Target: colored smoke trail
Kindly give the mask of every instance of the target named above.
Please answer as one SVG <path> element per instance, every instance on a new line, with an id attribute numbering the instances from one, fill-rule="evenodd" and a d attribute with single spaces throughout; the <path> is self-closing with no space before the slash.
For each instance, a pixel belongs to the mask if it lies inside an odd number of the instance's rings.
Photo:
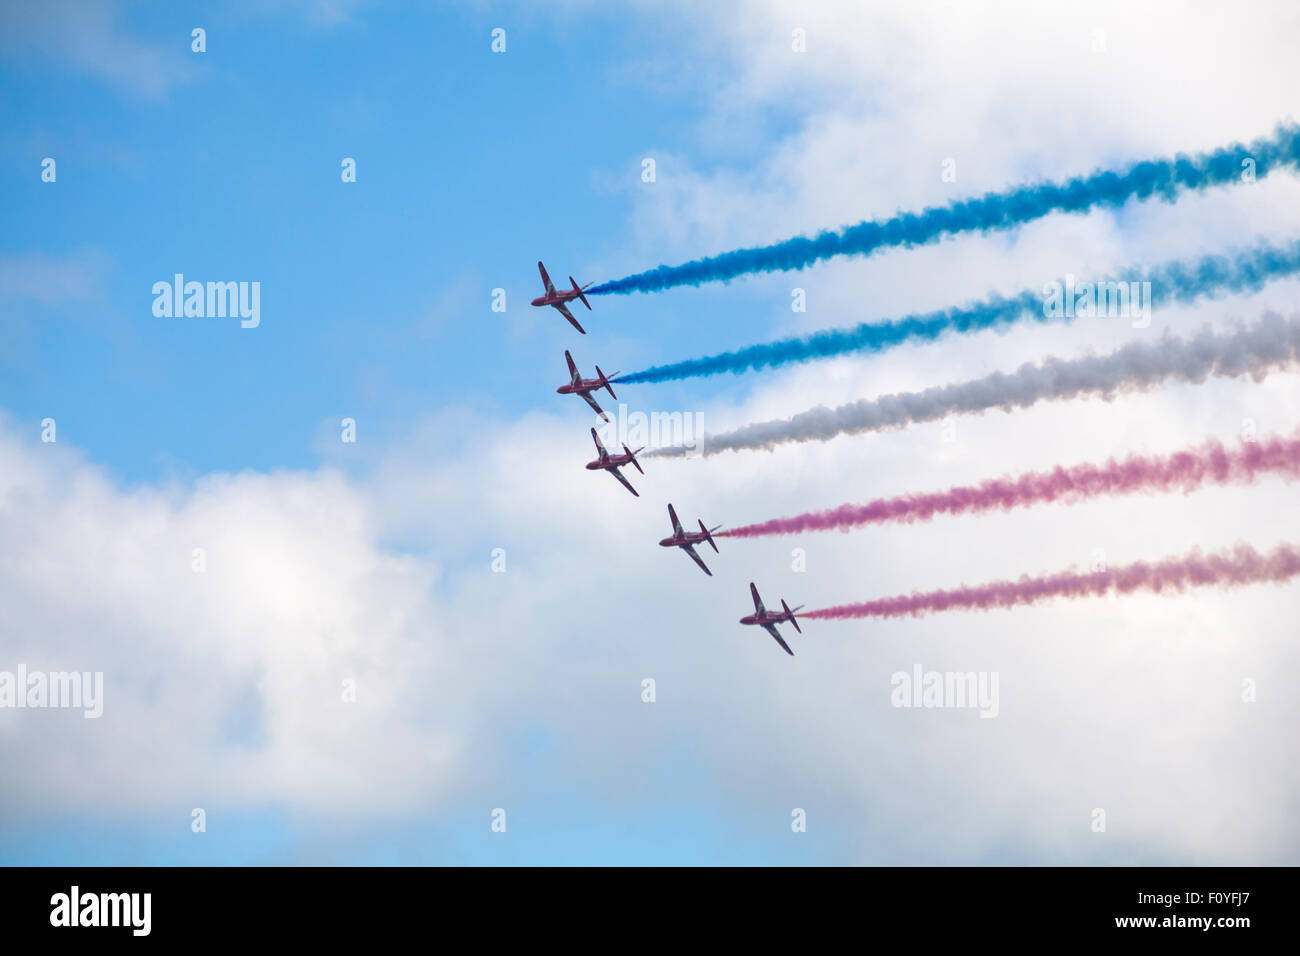
<path id="1" fill-rule="evenodd" d="M 892 618 L 952 610 L 984 610 L 1032 604 L 1051 597 L 1078 598 L 1112 593 L 1121 595 L 1141 591 L 1156 593 L 1180 593 L 1191 587 L 1230 587 L 1262 582 L 1282 583 L 1300 574 L 1300 550 L 1290 545 L 1281 545 L 1266 556 L 1241 543 L 1228 552 L 1203 556 L 1198 549 L 1183 557 L 1168 558 L 1155 563 L 1139 562 L 1111 569 L 1082 573 L 1071 570 L 1033 578 L 1024 575 L 1017 581 L 999 581 L 981 585 L 916 593 L 799 613 L 799 618 L 826 619 Z"/>
<path id="2" fill-rule="evenodd" d="M 1008 298 L 995 295 L 983 301 L 877 323 L 864 323 L 848 329 L 830 330 L 746 347 L 738 350 L 661 365 L 615 377 L 615 383 L 651 383 L 772 368 L 857 352 L 878 352 L 911 341 L 932 341 L 948 333 L 965 333 L 1003 327 L 1023 318 L 1041 322 L 1071 320 L 1064 312 L 1048 315 L 1043 291 L 1026 290 Z M 1300 273 L 1300 240 L 1278 246 L 1264 245 L 1230 256 L 1207 256 L 1195 261 L 1172 261 L 1147 270 L 1130 269 L 1114 282 L 1150 281 L 1153 301 L 1146 304 L 1152 307 L 1228 293 L 1234 294 L 1254 292 L 1269 282 Z"/>
<path id="3" fill-rule="evenodd" d="M 883 249 L 917 246 L 950 235 L 1008 229 L 1054 213 L 1082 212 L 1095 207 L 1116 207 L 1132 199 L 1158 198 L 1171 203 L 1179 194 L 1242 181 L 1244 159 L 1253 159 L 1257 179 L 1277 169 L 1300 164 L 1300 126 L 1284 122 L 1272 134 L 1248 144 L 1236 143 L 1207 152 L 1139 162 L 1116 170 L 1104 170 L 1063 182 L 1026 185 L 916 212 L 901 213 L 885 220 L 868 221 L 812 237 L 797 237 L 766 246 L 733 251 L 675 266 L 664 266 L 598 285 L 586 291 L 588 295 L 659 291 L 678 286 L 726 280 L 751 273 L 801 269 L 828 258 L 845 255 L 868 255 Z"/>
<path id="4" fill-rule="evenodd" d="M 1209 377 L 1250 376 L 1258 381 L 1271 371 L 1295 366 L 1300 359 L 1300 313 L 1287 319 L 1270 312 L 1253 324 L 1230 332 L 1215 332 L 1207 328 L 1188 340 L 1166 334 L 1151 342 L 1134 342 L 1106 355 L 1065 359 L 1050 357 L 1038 363 L 1026 363 L 1013 373 L 998 372 L 979 379 L 907 393 L 897 393 L 829 408 L 820 406 L 788 418 L 750 424 L 729 432 L 704 436 L 696 447 L 705 457 L 729 450 L 770 449 L 782 443 L 828 440 L 839 435 L 868 432 L 1000 408 L 1006 411 L 1032 406 L 1040 401 L 1070 399 L 1092 394 L 1108 401 L 1121 394 L 1148 390 L 1164 382 L 1200 383 Z M 644 453 L 651 457 L 681 457 L 694 449 L 683 446 L 667 446 Z"/>
<path id="5" fill-rule="evenodd" d="M 1175 491 L 1187 493 L 1206 485 L 1248 484 L 1260 475 L 1277 474 L 1291 480 L 1300 478 L 1300 438 L 1271 437 L 1257 441 L 1244 441 L 1229 451 L 1216 439 L 1166 456 L 1133 456 L 1099 465 L 1088 463 L 990 480 L 975 485 L 954 487 L 943 492 L 909 494 L 766 521 L 716 532 L 715 537 L 756 537 L 852 528 L 889 522 L 910 523 L 929 520 L 938 515 L 958 515 L 1016 508 L 1051 502 L 1073 503 L 1098 496 Z"/>

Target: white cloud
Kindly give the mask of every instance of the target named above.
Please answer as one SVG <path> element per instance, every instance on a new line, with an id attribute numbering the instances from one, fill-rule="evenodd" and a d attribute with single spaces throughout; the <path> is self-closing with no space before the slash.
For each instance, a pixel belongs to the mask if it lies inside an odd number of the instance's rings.
<path id="1" fill-rule="evenodd" d="M 176 84 L 190 80 L 197 72 L 196 66 L 185 58 L 189 53 L 189 38 L 187 34 L 178 35 L 175 47 L 145 41 L 123 30 L 124 6 L 115 0 L 51 0 L 19 0 L 5 5 L 0 21 L 5 27 L 5 47 L 8 53 L 34 51 L 53 56 L 78 70 L 133 94 L 149 99 L 161 98 Z"/>
<path id="2" fill-rule="evenodd" d="M 105 266 L 104 255 L 92 250 L 65 257 L 51 257 L 38 253 L 15 256 L 0 256 L 0 298 L 10 303 L 28 300 L 48 306 L 91 300 L 102 295 L 102 279 Z"/>
<path id="3" fill-rule="evenodd" d="M 21 444 L 7 422 L 0 451 L 0 537 L 3 541 L 4 669 L 103 671 L 105 683 L 104 716 L 95 722 L 62 712 L 13 710 L 0 715 L 12 781 L 3 798 L 11 812 L 76 810 L 86 813 L 228 802 L 283 803 L 300 810 L 381 811 L 435 794 L 459 742 L 438 715 L 456 699 L 456 649 L 439 635 L 429 593 L 437 570 L 427 563 L 383 551 L 374 544 L 369 502 L 335 473 L 213 476 L 191 486 L 118 491 L 104 475 L 58 445 Z M 357 703 L 342 701 L 344 679 L 357 681 Z M 195 548 L 204 549 L 205 573 L 192 571 Z"/>

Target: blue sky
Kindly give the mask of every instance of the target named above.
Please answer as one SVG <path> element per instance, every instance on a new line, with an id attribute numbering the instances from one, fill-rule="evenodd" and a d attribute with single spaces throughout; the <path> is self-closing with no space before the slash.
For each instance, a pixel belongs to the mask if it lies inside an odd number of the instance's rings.
<path id="1" fill-rule="evenodd" d="M 105 714 L 0 712 L 0 861 L 8 863 L 607 863 L 692 864 L 1296 862 L 1290 734 L 1300 706 L 1270 678 L 1295 671 L 1295 588 L 1053 604 L 1006 612 L 804 628 L 792 661 L 736 624 L 755 580 L 770 603 L 830 603 L 1110 560 L 1273 541 L 1295 489 L 1281 483 L 794 539 L 724 541 L 710 577 L 658 547 L 671 500 L 685 519 L 733 525 L 804 509 L 1239 434 L 1245 422 L 1283 433 L 1300 423 L 1300 388 L 1285 375 L 975 418 L 944 439 L 938 426 L 702 462 L 647 461 L 639 500 L 580 466 L 591 457 L 586 405 L 557 394 L 569 348 L 583 372 L 635 369 L 802 332 L 935 309 L 1078 275 L 1294 239 L 1300 184 L 1287 174 L 1247 188 L 1034 223 L 1022 230 L 661 294 L 594 297 L 580 337 L 552 310 L 531 309 L 540 257 L 555 277 L 589 282 L 1098 166 L 1255 137 L 1300 114 L 1292 11 L 1282 2 L 1227 22 L 1207 3 L 1179 22 L 1127 4 L 1014 6 L 982 14 L 957 7 L 755 2 L 746 14 L 684 3 L 94 3 L 11 5 L 0 25 L 0 574 L 0 665 L 104 671 Z M 890 391 L 915 389 L 1273 309 L 1293 312 L 1300 283 L 1284 281 L 1249 297 L 1163 310 L 1147 332 L 1093 322 L 992 332 L 778 371 L 618 389 L 629 410 L 698 412 L 710 431 Z M 1002 673 L 1000 719 L 892 709 L 889 675 L 916 665 Z M 193 281 L 260 281 L 262 320 L 154 317 L 152 286 L 180 272 Z M 1242 677 L 1261 680 L 1258 705 L 1237 702 Z M 1114 823 L 1101 837 L 1088 824 L 1100 805 Z M 360 685 L 357 704 L 340 704 L 340 681 Z M 509 811 L 507 835 L 488 828 L 496 807 Z M 356 419 L 358 442 L 340 442 L 342 418 Z M 207 53 L 189 51 L 193 27 L 206 29 Z M 44 418 L 57 420 L 57 444 L 39 441 Z M 207 810 L 207 833 L 190 832 L 194 807 Z M 357 160 L 357 183 L 340 181 L 343 158 Z M 42 158 L 57 160 L 57 182 L 41 182 Z M 806 289 L 808 312 L 791 311 L 792 289 Z M 791 832 L 793 809 L 808 812 L 807 833 Z"/>
<path id="2" fill-rule="evenodd" d="M 587 338 L 574 344 L 556 319 L 526 306 L 540 290 L 534 262 L 544 256 L 554 272 L 601 280 L 596 268 L 628 265 L 623 242 L 630 192 L 640 186 L 641 156 L 684 149 L 701 117 L 686 86 L 638 81 L 638 64 L 672 29 L 658 18 L 623 13 L 541 14 L 507 6 L 411 5 L 366 10 L 364 18 L 331 29 L 314 24 L 296 9 L 245 19 L 217 6 L 198 16 L 170 4 L 131 6 L 117 28 L 168 52 L 180 77 L 161 98 L 135 96 L 57 61 L 28 55 L 3 62 L 4 99 L 7 253 L 89 262 L 95 282 L 89 297 L 29 313 L 15 331 L 0 399 L 17 416 L 66 420 L 69 436 L 128 480 L 155 478 L 170 471 L 307 466 L 318 459 L 312 444 L 322 424 L 350 414 L 371 439 L 393 440 L 427 409 L 459 404 L 511 417 L 535 406 L 563 377 L 562 347 L 613 369 L 658 356 L 657 342 L 706 326 L 725 342 L 727 325 L 703 295 L 680 297 L 669 310 L 652 301 L 599 302 Z M 240 335 L 231 323 L 154 319 L 150 288 L 179 271 L 199 281 L 248 277 L 262 282 L 264 325 Z M 181 40 L 199 20 L 208 32 L 208 53 L 192 54 Z M 58 161 L 58 183 L 44 184 L 31 170 L 47 154 Z M 490 31 L 507 27 L 507 53 L 492 54 Z M 342 158 L 358 160 L 358 182 L 340 182 Z M 507 289 L 507 314 L 490 311 L 491 290 Z"/>

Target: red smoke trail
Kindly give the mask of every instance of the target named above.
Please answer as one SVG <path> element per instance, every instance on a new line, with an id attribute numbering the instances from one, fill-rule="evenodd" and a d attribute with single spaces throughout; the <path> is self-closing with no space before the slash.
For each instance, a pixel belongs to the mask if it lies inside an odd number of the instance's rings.
<path id="1" fill-rule="evenodd" d="M 1289 439 L 1273 437 L 1255 442 L 1243 442 L 1229 452 L 1216 440 L 1166 456 L 1131 456 L 1121 461 L 1112 459 L 1103 465 L 1084 464 L 990 480 L 971 486 L 959 486 L 940 492 L 904 495 L 756 523 L 715 533 L 717 537 L 755 537 L 837 529 L 845 531 L 857 526 L 895 521 L 907 523 L 929 520 L 936 515 L 955 515 L 1062 501 L 1070 503 L 1097 496 L 1180 490 L 1186 494 L 1205 484 L 1247 484 L 1262 474 L 1278 474 L 1290 479 L 1300 478 L 1300 437 Z"/>
<path id="2" fill-rule="evenodd" d="M 1264 557 L 1245 544 L 1237 544 L 1231 552 L 1204 556 L 1196 549 L 1186 556 L 1166 559 L 1156 563 L 1138 562 L 1117 568 L 1087 573 L 1070 571 L 1034 578 L 1023 576 L 1018 581 L 1000 581 L 981 585 L 905 595 L 799 613 L 800 618 L 829 619 L 884 618 L 921 615 L 945 610 L 1002 608 L 1031 604 L 1050 597 L 1084 597 L 1110 593 L 1125 594 L 1137 591 L 1180 592 L 1191 586 L 1234 586 L 1267 581 L 1279 583 L 1300 574 L 1300 550 L 1286 544 Z"/>

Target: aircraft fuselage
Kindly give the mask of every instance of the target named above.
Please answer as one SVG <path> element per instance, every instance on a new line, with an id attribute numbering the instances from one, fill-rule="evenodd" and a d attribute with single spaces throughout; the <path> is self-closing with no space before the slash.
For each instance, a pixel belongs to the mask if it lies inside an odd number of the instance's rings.
<path id="1" fill-rule="evenodd" d="M 595 460 L 587 463 L 585 467 L 589 470 L 606 470 L 627 465 L 632 461 L 632 456 L 628 455 L 611 455 L 605 461 Z"/>
<path id="2" fill-rule="evenodd" d="M 762 614 L 754 614 L 743 617 L 738 621 L 743 625 L 760 625 L 784 623 L 793 619 L 793 615 L 788 615 L 781 612 L 765 612 Z"/>
<path id="3" fill-rule="evenodd" d="M 706 535 L 700 532 L 686 532 L 680 537 L 674 536 L 666 537 L 659 542 L 660 546 L 665 547 L 682 546 L 699 544 L 706 541 Z"/>
<path id="4" fill-rule="evenodd" d="M 604 387 L 605 383 L 598 379 L 581 379 L 576 383 L 567 383 L 561 386 L 556 389 L 557 393 L 562 394 L 588 394 Z"/>
<path id="5" fill-rule="evenodd" d="M 531 301 L 531 305 L 540 307 L 545 306 L 566 304 L 578 298 L 578 293 L 571 290 L 566 292 L 558 292 L 553 295 L 544 295 L 537 297 Z"/>

